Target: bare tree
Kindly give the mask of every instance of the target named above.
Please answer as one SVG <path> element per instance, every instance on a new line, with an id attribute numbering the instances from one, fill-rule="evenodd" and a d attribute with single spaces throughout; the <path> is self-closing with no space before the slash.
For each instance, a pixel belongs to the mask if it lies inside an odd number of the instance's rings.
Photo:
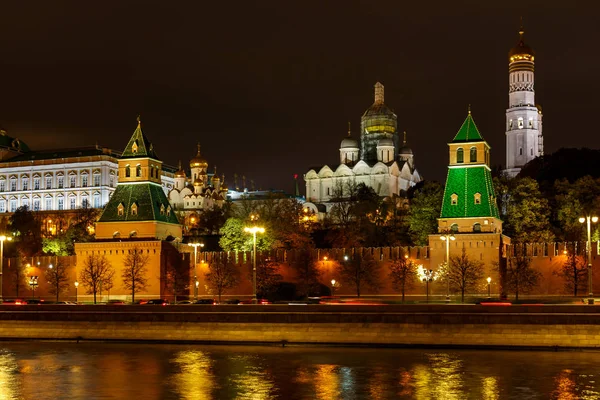
<path id="1" fill-rule="evenodd" d="M 189 293 L 190 283 L 190 264 L 187 262 L 182 262 L 180 257 L 167 257 L 165 269 L 165 288 L 173 293 L 175 304 L 177 301 L 177 296 L 181 293 Z"/>
<path id="2" fill-rule="evenodd" d="M 536 270 L 531 267 L 531 257 L 527 256 L 522 243 L 515 243 L 514 253 L 508 260 L 506 271 L 506 282 L 507 288 L 515 293 L 515 300 L 518 301 L 520 293 L 525 293 L 529 291 L 538 284 L 541 274 Z"/>
<path id="3" fill-rule="evenodd" d="M 56 300 L 58 303 L 60 294 L 64 292 L 68 289 L 69 285 L 69 277 L 67 269 L 60 262 L 59 264 L 58 259 L 51 269 L 50 266 L 45 272 L 45 276 L 46 280 L 49 284 L 49 293 L 56 295 Z"/>
<path id="4" fill-rule="evenodd" d="M 461 295 L 461 302 L 464 302 L 465 293 L 472 288 L 482 279 L 484 274 L 483 267 L 483 262 L 470 259 L 464 247 L 460 256 L 451 256 L 451 268 L 449 268 L 444 264 L 441 269 L 440 274 L 444 279 L 448 279 L 451 287 L 455 290 L 460 291 Z"/>
<path id="5" fill-rule="evenodd" d="M 396 291 L 400 291 L 402 295 L 402 302 L 405 302 L 405 290 L 412 287 L 416 279 L 416 273 L 417 267 L 413 260 L 408 258 L 408 255 L 401 253 L 399 258 L 393 261 L 390 267 L 389 277 L 392 282 L 392 286 Z"/>
<path id="6" fill-rule="evenodd" d="M 381 285 L 379 280 L 380 270 L 380 265 L 373 258 L 371 254 L 368 252 L 362 256 L 356 255 L 348 260 L 341 262 L 339 266 L 339 272 L 344 283 L 355 287 L 357 297 L 360 297 L 362 288 L 367 287 L 374 291 L 378 291 Z"/>
<path id="7" fill-rule="evenodd" d="M 319 291 L 319 281 L 320 271 L 317 267 L 312 245 L 309 245 L 298 247 L 294 253 L 294 257 L 290 261 L 290 265 L 295 271 L 298 278 L 298 294 L 301 296 L 308 296 Z"/>
<path id="8" fill-rule="evenodd" d="M 269 258 L 262 258 L 257 266 L 256 274 L 257 292 L 257 296 L 263 298 L 273 290 L 282 279 L 282 275 L 278 273 L 279 269 L 279 265 L 273 260 Z M 253 277 L 252 270 L 250 269 L 249 278 L 252 282 Z"/>
<path id="9" fill-rule="evenodd" d="M 94 298 L 94 305 L 97 301 L 97 293 L 98 293 L 102 282 L 112 282 L 114 277 L 114 270 L 108 259 L 103 255 L 95 254 L 93 255 L 89 255 L 84 261 L 82 270 L 79 279 L 85 289 L 87 294 L 93 294 Z"/>
<path id="10" fill-rule="evenodd" d="M 144 254 L 143 249 L 135 247 L 128 252 L 124 259 L 123 266 L 124 266 L 121 277 L 125 288 L 131 291 L 132 304 L 135 300 L 135 294 L 145 290 L 148 285 L 148 280 L 146 276 L 148 272 L 147 267 L 149 260 L 149 254 Z"/>
<path id="11" fill-rule="evenodd" d="M 14 263 L 8 265 L 12 279 L 15 289 L 15 295 L 18 299 L 20 289 L 27 286 L 27 282 L 26 271 L 28 258 L 24 254 L 20 249 L 17 249 L 16 259 Z"/>
<path id="12" fill-rule="evenodd" d="M 237 267 L 233 263 L 219 260 L 210 264 L 208 267 L 208 271 L 205 275 L 206 281 L 211 291 L 217 294 L 219 303 L 221 302 L 221 296 L 225 291 L 234 287 L 239 283 Z"/>
<path id="13" fill-rule="evenodd" d="M 576 254 L 574 245 L 568 250 L 565 262 L 559 271 L 555 271 L 554 273 L 562 277 L 565 283 L 565 289 L 570 292 L 572 292 L 575 297 L 580 293 L 585 293 L 587 282 L 587 277 L 588 271 L 587 266 L 587 262 L 585 258 Z"/>

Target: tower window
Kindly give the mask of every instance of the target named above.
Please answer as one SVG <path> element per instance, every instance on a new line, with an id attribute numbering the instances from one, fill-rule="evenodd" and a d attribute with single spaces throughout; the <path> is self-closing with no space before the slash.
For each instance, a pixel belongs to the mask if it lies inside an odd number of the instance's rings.
<path id="1" fill-rule="evenodd" d="M 479 205 L 477 204 L 481 204 L 481 194 L 479 193 L 475 193 L 474 196 L 474 204 Z"/>
<path id="2" fill-rule="evenodd" d="M 472 147 L 470 150 L 470 162 L 477 162 L 477 151 L 476 147 Z"/>
<path id="3" fill-rule="evenodd" d="M 519 148 L 519 155 L 523 155 L 523 149 L 521 148 Z"/>
<path id="4" fill-rule="evenodd" d="M 458 224 L 452 224 L 450 228 L 451 232 L 454 233 L 458 233 L 459 229 L 459 228 Z"/>
<path id="5" fill-rule="evenodd" d="M 519 129 L 523 129 L 523 118 L 521 117 L 519 118 L 518 119 L 518 127 Z"/>
<path id="6" fill-rule="evenodd" d="M 513 120 L 511 120 L 513 119 L 509 120 L 509 130 L 512 130 L 513 126 Z"/>
<path id="7" fill-rule="evenodd" d="M 533 156 L 533 148 L 530 148 L 530 155 Z"/>
<path id="8" fill-rule="evenodd" d="M 123 216 L 124 214 L 124 207 L 122 203 L 120 203 L 117 208 L 118 214 L 118 216 Z"/>
<path id="9" fill-rule="evenodd" d="M 142 169 L 140 164 L 139 163 L 136 167 L 136 177 L 141 177 Z"/>
<path id="10" fill-rule="evenodd" d="M 531 118 L 529 118 L 528 123 L 529 128 L 533 128 L 533 119 Z"/>
<path id="11" fill-rule="evenodd" d="M 137 141 L 135 141 L 132 146 L 132 151 L 135 155 L 137 153 L 138 149 Z"/>
<path id="12" fill-rule="evenodd" d="M 451 196 L 451 205 L 457 205 L 458 203 L 458 195 L 455 193 L 454 192 Z"/>
<path id="13" fill-rule="evenodd" d="M 136 203 L 133 203 L 131 206 L 131 214 L 133 215 L 137 215 L 138 213 L 138 207 Z"/>
<path id="14" fill-rule="evenodd" d="M 462 148 L 458 148 L 460 149 L 457 149 L 456 158 L 456 162 L 459 163 L 463 163 L 464 161 L 464 152 Z"/>
<path id="15" fill-rule="evenodd" d="M 125 170 L 125 175 L 126 177 L 130 177 L 131 176 L 130 165 L 126 165 Z"/>
<path id="16" fill-rule="evenodd" d="M 481 227 L 480 223 L 475 223 L 473 226 L 473 232 L 475 232 L 480 233 L 481 231 Z"/>

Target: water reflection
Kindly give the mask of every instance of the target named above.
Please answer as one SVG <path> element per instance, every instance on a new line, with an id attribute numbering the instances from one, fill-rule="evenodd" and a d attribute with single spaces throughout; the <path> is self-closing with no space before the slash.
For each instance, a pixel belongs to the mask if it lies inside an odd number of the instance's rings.
<path id="1" fill-rule="evenodd" d="M 600 360 L 600 353 L 534 353 L 516 352 L 397 350 L 383 349 L 331 349 L 210 346 L 38 343 L 16 344 L 3 342 L 0 346 L 0 400 L 41 399 L 142 399 L 146 400 L 205 399 L 423 399 L 483 399 L 496 400 L 501 398 L 534 399 L 548 398 L 564 400 L 600 398 L 600 386 L 595 376 Z"/>

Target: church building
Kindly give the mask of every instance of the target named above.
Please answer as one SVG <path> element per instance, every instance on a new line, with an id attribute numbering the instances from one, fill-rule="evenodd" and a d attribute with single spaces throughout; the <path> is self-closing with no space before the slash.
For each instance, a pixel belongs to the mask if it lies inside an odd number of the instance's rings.
<path id="1" fill-rule="evenodd" d="M 359 140 L 352 137 L 350 130 L 347 137 L 342 140 L 339 150 L 339 165 L 326 165 L 310 169 L 304 176 L 306 184 L 306 208 L 321 212 L 326 211 L 333 205 L 332 200 L 346 196 L 350 186 L 363 183 L 374 190 L 379 196 L 393 198 L 400 196 L 407 190 L 422 180 L 415 166 L 412 150 L 407 145 L 405 133 L 400 143 L 397 126 L 397 115 L 384 103 L 384 86 L 378 81 L 375 85 L 374 103 L 366 110 L 361 119 L 361 127 Z"/>

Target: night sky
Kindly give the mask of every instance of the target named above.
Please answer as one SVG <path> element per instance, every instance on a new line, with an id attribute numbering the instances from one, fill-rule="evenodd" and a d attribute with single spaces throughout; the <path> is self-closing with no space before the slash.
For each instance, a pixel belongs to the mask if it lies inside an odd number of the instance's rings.
<path id="1" fill-rule="evenodd" d="M 447 146 L 466 116 L 468 103 L 481 133 L 492 147 L 492 164 L 505 164 L 505 112 L 508 102 L 507 52 L 517 43 L 520 15 L 524 18 L 526 42 L 536 50 L 536 102 L 542 105 L 546 154 L 562 147 L 599 147 L 597 116 L 600 105 L 598 2 L 502 1 L 228 1 L 106 1 L 41 1 L 3 2 L 0 42 L 0 124 L 13 136 L 24 140 L 32 149 L 58 148 L 99 144 L 122 151 L 136 126 L 136 116 L 140 112 L 145 132 L 166 164 L 188 163 L 199 140 L 211 171 L 215 163 L 231 187 L 234 171 L 256 181 L 257 186 L 293 191 L 293 173 L 303 174 L 312 166 L 339 163 L 339 145 L 351 120 L 357 138 L 361 114 L 373 101 L 373 86 L 379 79 L 385 86 L 386 103 L 397 113 L 400 133 L 406 129 L 417 167 L 425 178 L 444 181 L 448 159 Z"/>

